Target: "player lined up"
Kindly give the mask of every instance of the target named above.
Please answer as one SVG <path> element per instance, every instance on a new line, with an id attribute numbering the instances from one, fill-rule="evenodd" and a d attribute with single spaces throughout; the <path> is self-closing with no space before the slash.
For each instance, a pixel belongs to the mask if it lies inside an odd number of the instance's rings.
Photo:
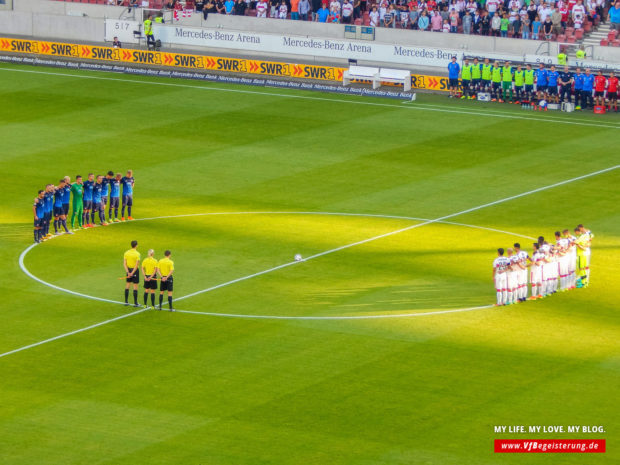
<path id="1" fill-rule="evenodd" d="M 89 173 L 85 182 L 80 174 L 76 176 L 76 181 L 72 184 L 70 177 L 66 176 L 58 182 L 57 186 L 50 184 L 46 185 L 44 190 L 40 190 L 33 203 L 34 225 L 34 239 L 36 243 L 44 241 L 53 236 L 49 229 L 53 217 L 54 235 L 67 234 L 72 234 L 75 230 L 94 227 L 97 215 L 101 225 L 106 226 L 111 222 L 125 221 L 125 209 L 127 209 L 127 220 L 132 220 L 133 190 L 135 182 L 132 170 L 128 170 L 125 176 L 109 171 L 106 176 Z M 72 203 L 71 230 L 66 226 L 71 203 Z M 107 221 L 105 211 L 109 202 L 109 207 Z M 121 219 L 118 218 L 119 205 L 121 205 Z"/>
<path id="2" fill-rule="evenodd" d="M 479 92 L 491 93 L 492 101 L 507 102 L 518 104 L 529 103 L 534 107 L 538 108 L 537 102 L 542 100 L 552 103 L 566 102 L 575 104 L 575 110 L 586 109 L 595 105 L 608 106 L 608 110 L 618 111 L 618 88 L 620 81 L 612 70 L 608 77 L 604 76 L 602 70 L 598 70 L 595 76 L 588 67 L 583 74 L 579 67 L 573 72 L 566 66 L 559 70 L 553 65 L 548 68 L 541 62 L 535 70 L 530 64 L 513 66 L 508 60 L 502 64 L 497 61 L 492 64 L 487 57 L 482 64 L 475 57 L 471 63 L 469 59 L 464 59 L 462 69 L 454 57 L 448 67 L 450 82 L 450 97 L 456 97 L 460 94 L 462 99 L 476 99 Z M 459 72 L 461 77 L 461 91 L 459 91 Z"/>
<path id="3" fill-rule="evenodd" d="M 533 245 L 533 251 L 531 257 L 526 251 L 522 250 L 519 243 L 515 243 L 513 247 L 506 250 L 499 248 L 497 257 L 493 262 L 493 274 L 497 299 L 496 306 L 509 305 L 528 300 L 528 274 L 531 293 L 529 300 L 539 299 L 560 291 L 566 291 L 570 289 L 587 287 L 589 283 L 590 271 L 590 252 L 591 242 L 594 235 L 581 224 L 574 229 L 575 235 L 571 235 L 568 228 L 561 232 L 555 232 L 555 244 L 550 244 L 541 235 Z"/>
<path id="4" fill-rule="evenodd" d="M 149 249 L 147 258 L 140 264 L 141 256 L 137 249 L 139 243 L 135 240 L 131 242 L 131 248 L 124 253 L 123 264 L 125 275 L 122 279 L 126 281 L 124 296 L 125 305 L 130 305 L 128 301 L 129 297 L 129 290 L 133 285 L 133 298 L 135 307 L 139 307 L 138 300 L 138 291 L 141 268 L 144 278 L 144 307 L 148 306 L 148 297 L 150 294 L 151 306 L 162 311 L 164 292 L 167 292 L 168 305 L 170 311 L 174 311 L 172 304 L 173 282 L 174 262 L 170 259 L 171 253 L 168 249 L 164 253 L 164 257 L 158 261 L 154 257 L 154 249 Z M 155 295 L 158 280 L 160 283 L 159 306 L 155 307 Z"/>

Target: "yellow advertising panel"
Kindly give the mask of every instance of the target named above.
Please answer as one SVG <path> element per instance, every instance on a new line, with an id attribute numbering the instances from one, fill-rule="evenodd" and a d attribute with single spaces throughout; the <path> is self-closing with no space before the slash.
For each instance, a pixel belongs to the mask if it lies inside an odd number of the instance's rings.
<path id="1" fill-rule="evenodd" d="M 73 44 L 23 39 L 5 38 L 0 38 L 0 51 L 56 56 L 88 60 L 125 62 L 134 64 L 162 66 L 166 67 L 229 72 L 267 76 L 292 77 L 292 78 L 331 81 L 341 81 L 346 68 L 326 66 L 277 62 L 226 57 L 207 56 L 156 51 L 131 49 L 117 49 L 110 47 Z M 448 81 L 446 77 L 420 75 L 412 75 L 412 88 L 440 91 L 448 91 Z"/>

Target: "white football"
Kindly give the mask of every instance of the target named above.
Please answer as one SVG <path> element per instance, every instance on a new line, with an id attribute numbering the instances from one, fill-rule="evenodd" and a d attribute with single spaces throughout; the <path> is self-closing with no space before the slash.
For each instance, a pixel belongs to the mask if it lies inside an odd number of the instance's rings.
<path id="1" fill-rule="evenodd" d="M 302 261 L 302 255 L 300 254 L 296 254 L 294 258 L 295 258 L 295 261 Z"/>

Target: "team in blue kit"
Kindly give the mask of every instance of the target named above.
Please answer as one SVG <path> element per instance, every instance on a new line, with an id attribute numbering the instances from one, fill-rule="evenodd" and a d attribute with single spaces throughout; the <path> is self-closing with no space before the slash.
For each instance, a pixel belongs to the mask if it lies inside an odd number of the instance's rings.
<path id="1" fill-rule="evenodd" d="M 106 226 L 112 222 L 125 221 L 124 212 L 127 207 L 127 220 L 132 220 L 133 192 L 135 181 L 132 170 L 128 170 L 126 176 L 110 171 L 105 175 L 99 175 L 95 177 L 94 173 L 89 173 L 86 180 L 82 183 L 80 174 L 76 176 L 76 183 L 72 183 L 70 177 L 66 176 L 58 181 L 58 185 L 47 184 L 44 189 L 39 190 L 33 204 L 34 228 L 34 243 L 42 242 L 56 235 L 70 234 L 79 229 L 95 227 L 95 217 L 99 218 L 99 225 Z M 73 196 L 73 215 L 82 217 L 82 223 L 70 230 L 67 225 L 67 220 L 69 213 L 72 196 Z M 122 196 L 122 215 L 119 220 L 118 213 Z M 53 218 L 54 234 L 50 233 L 50 226 Z M 106 208 L 109 203 L 108 217 L 106 220 Z"/>
<path id="2" fill-rule="evenodd" d="M 135 181 L 134 179 L 132 170 L 128 170 L 125 176 L 121 179 L 122 191 L 122 200 L 121 217 L 121 221 L 124 221 L 125 208 L 127 208 L 127 219 L 131 220 L 133 219 L 132 215 L 133 197 L 133 189 Z"/>

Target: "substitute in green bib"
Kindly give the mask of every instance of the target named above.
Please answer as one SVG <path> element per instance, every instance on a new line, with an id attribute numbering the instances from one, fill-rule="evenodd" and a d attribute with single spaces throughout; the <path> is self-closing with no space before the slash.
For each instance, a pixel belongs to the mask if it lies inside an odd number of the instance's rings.
<path id="1" fill-rule="evenodd" d="M 500 63 L 496 61 L 493 66 L 491 70 L 492 92 L 492 101 L 501 100 L 501 94 L 502 72 L 502 68 L 500 68 L 499 64 Z"/>
<path id="2" fill-rule="evenodd" d="M 477 58 L 474 58 L 471 75 L 472 75 L 472 84 L 474 95 L 473 93 L 472 98 L 476 98 L 475 96 L 475 92 L 480 90 L 481 86 L 481 80 L 482 64 L 480 64 Z"/>
<path id="3" fill-rule="evenodd" d="M 528 64 L 524 73 L 525 93 L 525 97 L 531 102 L 531 97 L 533 93 L 534 86 L 535 72 L 530 64 Z"/>
<path id="4" fill-rule="evenodd" d="M 512 68 L 510 62 L 505 62 L 504 66 L 502 70 L 502 87 L 503 101 L 508 101 L 508 92 L 510 95 L 510 101 L 512 102 L 513 97 L 512 80 L 513 82 Z"/>
<path id="5" fill-rule="evenodd" d="M 473 65 L 470 64 L 468 59 L 465 59 L 463 65 L 461 72 L 461 78 L 462 94 L 461 99 L 467 98 L 471 99 L 471 89 L 472 71 Z"/>
<path id="6" fill-rule="evenodd" d="M 76 182 L 71 185 L 72 201 L 72 205 L 71 228 L 76 230 L 75 225 L 76 214 L 78 221 L 78 229 L 83 229 L 83 183 L 82 176 L 78 175 L 76 178 Z"/>
<path id="7" fill-rule="evenodd" d="M 521 65 L 518 65 L 516 70 L 514 73 L 514 82 L 516 98 L 516 102 L 515 103 L 519 104 L 523 98 L 524 92 L 524 87 L 525 73 Z"/>
<path id="8" fill-rule="evenodd" d="M 485 58 L 484 62 L 481 67 L 481 73 L 482 85 L 486 92 L 491 90 L 492 66 L 489 62 L 489 58 Z"/>

